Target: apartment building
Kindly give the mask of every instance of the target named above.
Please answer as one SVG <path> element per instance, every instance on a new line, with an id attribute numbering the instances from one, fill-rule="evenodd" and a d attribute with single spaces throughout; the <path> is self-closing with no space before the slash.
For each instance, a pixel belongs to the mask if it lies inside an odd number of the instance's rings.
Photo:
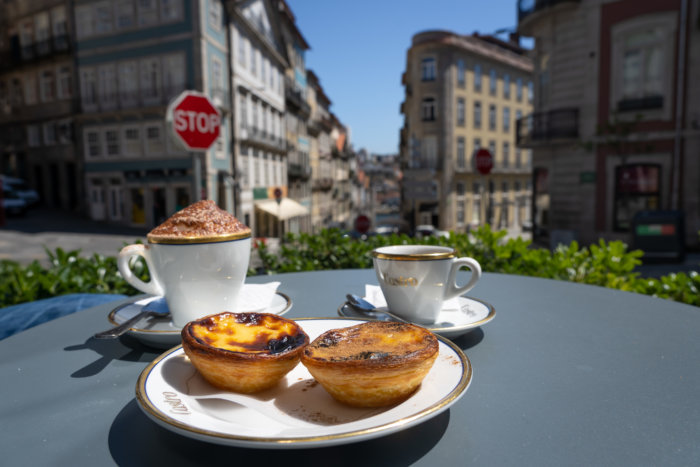
<path id="1" fill-rule="evenodd" d="M 61 0 L 46 0 L 27 2 L 15 0 L 0 3 L 0 172 L 25 179 L 40 194 L 42 203 L 50 207 L 74 210 L 80 209 L 82 196 L 81 161 L 74 148 L 77 83 L 74 65 L 75 44 L 73 40 L 72 2 Z"/>
<path id="2" fill-rule="evenodd" d="M 515 143 L 515 121 L 532 111 L 532 62 L 516 41 L 504 41 L 491 36 L 461 35 L 446 31 L 426 31 L 413 36 L 402 79 L 405 90 L 405 99 L 401 106 L 404 124 L 400 132 L 400 154 L 403 170 L 402 215 L 412 226 L 430 224 L 442 230 L 465 231 L 469 228 L 487 223 L 498 229 L 507 229 L 516 233 L 530 222 L 531 164 L 529 151 L 518 148 Z M 493 157 L 493 170 L 485 176 L 476 170 L 474 155 L 479 148 L 488 148 Z"/>
<path id="3" fill-rule="evenodd" d="M 341 123 L 335 114 L 331 114 L 333 127 L 331 131 L 331 138 L 333 145 L 331 152 L 331 168 L 333 183 L 333 187 L 331 192 L 332 206 L 333 204 L 332 216 L 334 224 L 346 227 L 350 226 L 353 220 L 351 217 L 354 207 L 354 201 L 352 198 L 353 189 L 350 169 L 351 165 L 351 161 L 354 157 L 354 153 L 352 149 L 350 129 Z"/>
<path id="4" fill-rule="evenodd" d="M 307 69 L 307 102 L 310 107 L 310 118 L 307 126 L 310 142 L 309 163 L 311 168 L 312 192 L 312 225 L 315 230 L 331 225 L 334 223 L 332 191 L 334 184 L 334 176 L 332 162 L 332 149 L 335 142 L 332 139 L 331 134 L 333 127 L 330 110 L 331 102 L 322 87 L 318 76 L 311 70 Z"/>
<path id="5" fill-rule="evenodd" d="M 285 130 L 285 89 L 284 78 L 288 63 L 280 29 L 279 20 L 275 2 L 259 0 L 245 3 L 229 2 L 227 6 L 230 14 L 231 54 L 232 73 L 231 88 L 235 97 L 234 106 L 234 154 L 236 179 L 240 187 L 239 205 L 237 211 L 240 218 L 254 230 L 256 236 L 279 236 L 281 232 L 288 231 L 291 215 L 304 210 L 299 208 L 296 202 L 288 198 L 287 181 L 287 140 Z M 275 190 L 280 190 L 282 198 L 278 204 L 275 198 Z"/>
<path id="6" fill-rule="evenodd" d="M 700 192 L 697 184 L 700 173 L 700 89 L 692 85 L 700 81 L 700 2 L 696 0 L 643 1 L 619 0 L 524 2 L 518 1 L 518 32 L 535 39 L 533 54 L 536 82 L 534 113 L 522 119 L 518 132 L 518 145 L 533 150 L 537 233 L 545 239 L 577 239 L 586 244 L 601 238 L 633 241 L 633 215 L 642 210 L 681 210 L 685 217 L 685 242 L 697 246 L 700 227 Z"/>
<path id="7" fill-rule="evenodd" d="M 312 232 L 311 216 L 312 190 L 311 177 L 311 168 L 309 162 L 310 142 L 307 127 L 311 109 L 307 101 L 307 90 L 305 53 L 310 47 L 297 26 L 295 18 L 289 6 L 282 0 L 277 0 L 278 9 L 283 40 L 289 65 L 285 75 L 285 101 L 286 107 L 285 122 L 288 165 L 287 176 L 288 196 L 306 209 L 309 213 L 289 219 L 289 232 Z"/>
<path id="8" fill-rule="evenodd" d="M 83 158 L 90 218 L 150 228 L 160 223 L 177 210 L 201 198 L 212 199 L 232 211 L 233 187 L 229 180 L 232 163 L 228 149 L 230 130 L 230 101 L 227 84 L 229 80 L 227 30 L 223 6 L 219 0 L 187 0 L 151 1 L 120 0 L 114 1 L 74 1 L 81 114 L 79 121 L 78 148 Z M 167 131 L 165 120 L 167 104 L 185 89 L 197 90 L 206 94 L 217 104 L 222 114 L 222 134 L 211 150 L 204 153 L 191 153 L 179 146 Z"/>

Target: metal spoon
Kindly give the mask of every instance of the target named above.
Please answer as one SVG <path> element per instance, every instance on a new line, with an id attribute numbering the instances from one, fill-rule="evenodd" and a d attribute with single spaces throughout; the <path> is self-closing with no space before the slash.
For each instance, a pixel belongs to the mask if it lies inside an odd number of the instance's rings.
<path id="1" fill-rule="evenodd" d="M 384 310 L 380 310 L 366 300 L 359 296 L 355 294 L 347 294 L 346 297 L 349 304 L 359 311 L 370 316 L 374 314 L 383 314 L 387 316 L 396 321 L 410 324 L 410 321 L 403 319 L 392 313 L 388 311 Z"/>
<path id="2" fill-rule="evenodd" d="M 168 317 L 170 314 L 169 310 L 161 310 L 149 309 L 147 304 L 142 310 L 133 317 L 121 324 L 115 327 L 105 331 L 99 332 L 94 335 L 94 338 L 99 339 L 111 339 L 119 337 L 128 331 L 131 327 L 142 319 L 149 317 L 154 317 L 161 318 Z"/>

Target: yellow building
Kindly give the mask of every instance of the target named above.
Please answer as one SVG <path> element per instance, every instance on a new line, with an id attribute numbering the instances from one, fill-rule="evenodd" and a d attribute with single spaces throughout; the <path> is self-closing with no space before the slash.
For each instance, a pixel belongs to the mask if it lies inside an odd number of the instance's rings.
<path id="1" fill-rule="evenodd" d="M 402 214 L 412 225 L 430 224 L 442 230 L 463 231 L 489 222 L 493 227 L 517 233 L 530 224 L 531 176 L 530 152 L 515 147 L 516 121 L 532 111 L 532 63 L 516 42 L 506 42 L 491 36 L 466 36 L 444 31 L 427 31 L 415 35 L 407 55 L 406 70 L 401 78 L 405 89 L 405 101 L 400 105 L 405 121 L 400 136 L 400 153 L 404 172 Z M 493 167 L 489 175 L 483 175 L 477 170 L 474 155 L 479 148 L 487 148 L 493 156 Z"/>

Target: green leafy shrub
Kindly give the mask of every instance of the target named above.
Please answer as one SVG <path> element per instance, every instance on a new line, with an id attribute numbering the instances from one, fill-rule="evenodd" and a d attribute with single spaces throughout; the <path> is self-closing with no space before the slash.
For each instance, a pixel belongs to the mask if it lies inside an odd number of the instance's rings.
<path id="1" fill-rule="evenodd" d="M 336 229 L 326 229 L 317 234 L 288 234 L 276 253 L 260 241 L 255 246 L 263 267 L 256 271 L 249 268 L 248 275 L 320 270 L 372 268 L 371 251 L 377 247 L 396 244 L 430 244 L 454 247 L 460 256 L 471 256 L 479 261 L 484 271 L 564 280 L 640 293 L 700 306 L 700 276 L 697 272 L 670 274 L 659 279 L 641 278 L 635 269 L 641 262 L 642 251 L 629 251 L 627 245 L 618 241 L 607 242 L 603 240 L 584 248 L 575 242 L 567 246 L 561 245 L 553 251 L 533 247 L 530 241 L 519 238 L 505 240 L 506 231 L 494 231 L 487 225 L 468 233 L 450 233 L 449 237 L 430 237 L 419 239 L 404 235 L 376 236 L 363 240 L 352 239 Z M 59 248 L 55 252 L 47 251 L 50 265 L 46 268 L 36 261 L 27 266 L 6 260 L 0 261 L 0 307 L 70 293 L 118 293 L 132 296 L 141 292 L 128 285 L 118 272 L 116 258 L 96 254 L 88 258 L 80 257 L 79 250 L 66 252 Z M 132 266 L 134 273 L 145 281 L 149 280 L 147 266 L 140 258 Z"/>

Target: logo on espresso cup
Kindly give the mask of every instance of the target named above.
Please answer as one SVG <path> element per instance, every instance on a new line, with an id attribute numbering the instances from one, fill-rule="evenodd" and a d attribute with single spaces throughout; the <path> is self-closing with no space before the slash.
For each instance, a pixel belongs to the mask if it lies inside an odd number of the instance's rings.
<path id="1" fill-rule="evenodd" d="M 396 277 L 384 276 L 384 282 L 388 285 L 392 286 L 409 287 L 415 287 L 419 285 L 419 283 L 417 279 L 413 277 L 404 277 L 402 276 Z"/>

